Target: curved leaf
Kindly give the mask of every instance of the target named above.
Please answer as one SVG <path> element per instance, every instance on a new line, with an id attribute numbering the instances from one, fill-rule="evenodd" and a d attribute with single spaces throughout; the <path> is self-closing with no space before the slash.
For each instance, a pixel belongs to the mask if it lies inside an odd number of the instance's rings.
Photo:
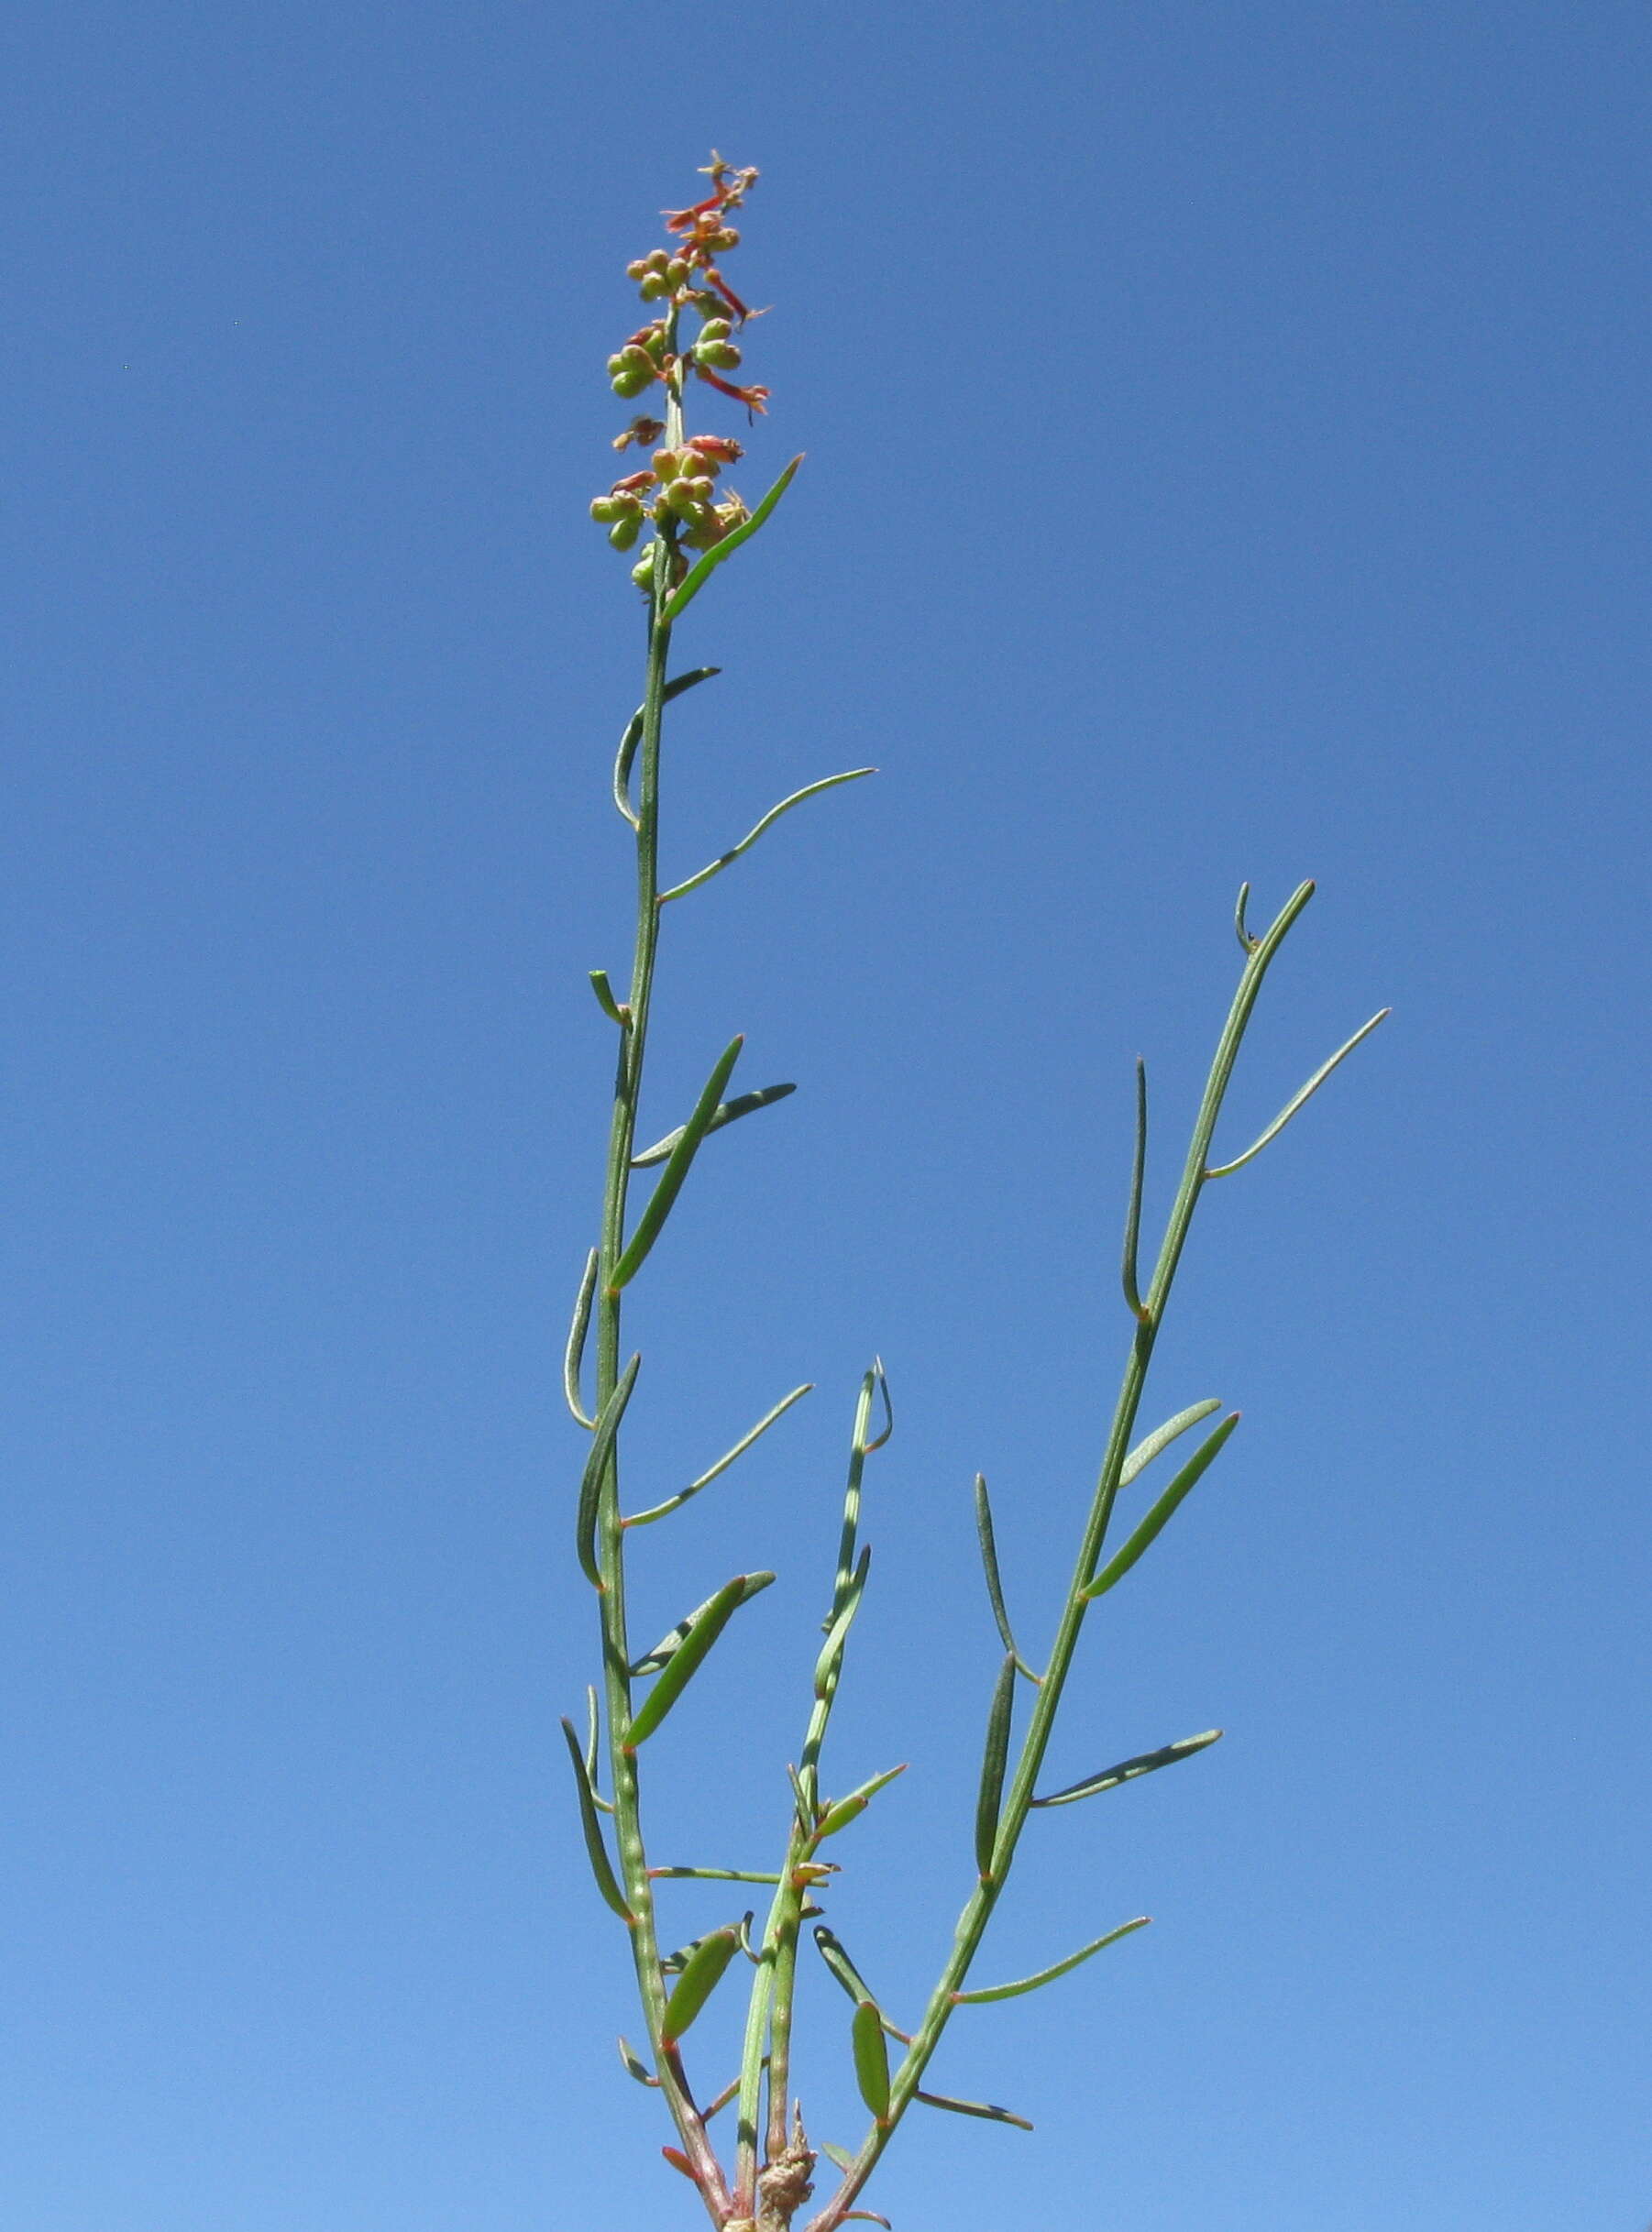
<path id="1" fill-rule="evenodd" d="M 595 1588 L 601 1591 L 604 1586 L 597 1557 L 597 1521 L 603 1483 L 619 1428 L 634 1386 L 641 1361 L 640 1353 L 633 1356 L 598 1416 L 582 1475 L 577 1510 L 576 1545 L 579 1567 Z"/>
<path id="2" fill-rule="evenodd" d="M 666 602 L 659 617 L 666 624 L 677 619 L 716 567 L 761 529 L 782 498 L 802 463 L 801 453 L 788 463 L 773 487 L 743 522 L 733 528 L 699 558 Z"/>
<path id="3" fill-rule="evenodd" d="M 571 1722 L 565 1717 L 561 1722 L 573 1768 L 586 1847 L 600 1895 L 619 1918 L 628 1924 L 633 1920 L 607 1853 L 578 1736 Z"/>
<path id="4" fill-rule="evenodd" d="M 953 2005 L 986 2004 L 1021 1996 L 1067 1974 L 1097 1952 L 1147 1925 L 1151 1919 L 1142 1915 L 1121 1925 L 1065 1959 L 1029 1977 L 1002 1985 L 957 1992 L 953 1996 Z"/>
<path id="5" fill-rule="evenodd" d="M 1082 1591 L 1082 1601 L 1092 1601 L 1112 1588 L 1141 1557 L 1212 1462 L 1237 1426 L 1240 1414 L 1236 1412 L 1221 1424 L 1175 1477 L 1119 1551 Z"/>
<path id="6" fill-rule="evenodd" d="M 630 1747 L 640 1745 L 658 1729 L 740 1604 L 753 1592 L 748 1585 L 758 1577 L 738 1574 L 708 1601 L 656 1677 L 642 1705 L 633 1716 L 624 1739 Z M 758 1583 L 765 1587 L 770 1575 Z"/>
<path id="7" fill-rule="evenodd" d="M 1214 1729 L 1144 1754 L 1135 1756 L 1090 1776 L 1049 1796 L 1033 1798 L 1030 1802 L 1033 1808 L 1047 1808 L 1070 1803 L 1117 1787 L 1196 1754 L 1220 1739 L 1224 1732 Z"/>

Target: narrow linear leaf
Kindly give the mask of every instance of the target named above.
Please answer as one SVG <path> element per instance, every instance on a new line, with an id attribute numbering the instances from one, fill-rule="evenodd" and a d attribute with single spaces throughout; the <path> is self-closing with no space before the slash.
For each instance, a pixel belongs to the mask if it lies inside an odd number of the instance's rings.
<path id="1" fill-rule="evenodd" d="M 817 1700 L 828 1699 L 834 1692 L 848 1634 L 864 1594 L 871 1559 L 870 1545 L 862 1549 L 845 1600 L 828 1632 L 814 1671 L 813 1693 Z"/>
<path id="2" fill-rule="evenodd" d="M 700 2188 L 700 2179 L 692 2163 L 684 2152 L 674 2146 L 663 2145 L 660 2150 L 663 2158 L 675 2169 Z"/>
<path id="3" fill-rule="evenodd" d="M 573 1768 L 586 1847 L 600 1895 L 619 1918 L 629 1924 L 633 1919 L 608 1856 L 579 1743 L 572 1723 L 565 1717 L 561 1722 Z"/>
<path id="4" fill-rule="evenodd" d="M 842 785 L 878 772 L 875 766 L 862 766 L 822 778 L 798 790 L 771 808 L 736 845 L 719 856 L 690 877 L 659 894 L 657 902 L 661 907 L 701 886 L 747 852 L 776 821 L 793 808 L 809 798 Z"/>
<path id="5" fill-rule="evenodd" d="M 1131 1181 L 1123 1242 L 1121 1271 L 1123 1291 L 1127 1304 L 1134 1316 L 1145 1322 L 1147 1315 L 1139 1289 L 1139 1239 L 1145 1172 L 1148 1129 L 1148 1104 L 1145 1062 L 1139 1057 L 1136 1063 L 1136 1124 Z"/>
<path id="6" fill-rule="evenodd" d="M 615 762 L 613 778 L 613 797 L 618 810 L 634 830 L 638 827 L 638 817 L 629 798 L 629 780 L 636 751 L 643 736 L 645 709 L 639 708 L 623 731 Z M 689 671 L 666 684 L 662 698 L 667 702 L 706 679 L 713 677 L 721 671 L 718 666 L 708 666 Z"/>
<path id="7" fill-rule="evenodd" d="M 846 1602 L 854 1581 L 865 1460 L 887 1444 L 893 1431 L 892 1404 L 882 1358 L 876 1357 L 861 1380 L 853 1424 L 833 1589 L 830 1608 L 820 1625 L 828 1634 Z M 875 1438 L 869 1435 L 874 1399 L 880 1396 L 884 1416 L 884 1428 Z"/>
<path id="8" fill-rule="evenodd" d="M 838 1832 L 863 1813 L 874 1797 L 906 1770 L 907 1763 L 902 1764 L 871 1778 L 848 1795 L 830 1803 L 815 1827 L 814 1840 L 816 1843 Z"/>
<path id="9" fill-rule="evenodd" d="M 630 1240 L 613 1271 L 611 1291 L 618 1292 L 636 1275 L 664 1225 L 705 1134 L 743 1045 L 743 1036 L 736 1036 L 721 1055 L 667 1159 Z"/>
<path id="10" fill-rule="evenodd" d="M 606 971 L 593 968 L 588 974 L 600 1006 L 607 1017 L 622 1029 L 630 1029 L 632 1020 L 629 1009 L 618 1002 Z"/>
<path id="11" fill-rule="evenodd" d="M 1008 1653 L 1013 1656 L 1018 1672 L 1037 1687 L 1042 1680 L 1019 1654 L 1009 1623 L 1003 1595 L 992 1516 L 985 1476 L 977 1472 L 975 1481 L 975 1504 L 978 1538 L 989 1600 L 999 1636 Z"/>
<path id="12" fill-rule="evenodd" d="M 1096 1954 L 1149 1924 L 1151 1918 L 1142 1916 L 1134 1918 L 1062 1961 L 1032 1975 L 1003 1985 L 957 1992 L 953 1996 L 954 2005 L 986 2004 L 1011 1998 L 1031 1991 L 1068 1973 Z"/>
<path id="13" fill-rule="evenodd" d="M 674 2043 L 682 2038 L 702 2009 L 740 1947 L 740 1931 L 736 1926 L 725 1926 L 704 1938 L 685 1963 L 666 2003 L 662 2020 L 663 2041 Z"/>
<path id="14" fill-rule="evenodd" d="M 1030 2132 L 1035 2127 L 1028 2120 L 997 2105 L 971 2102 L 938 2095 L 917 2089 L 911 2096 L 928 2106 L 955 2113 L 1009 2125 Z"/>
<path id="15" fill-rule="evenodd" d="M 1129 1485 L 1164 1448 L 1183 1433 L 1220 1409 L 1220 1399 L 1211 1398 L 1195 1403 L 1164 1423 L 1129 1453 L 1121 1468 L 1119 1479 L 1121 1487 Z"/>
<path id="16" fill-rule="evenodd" d="M 676 1511 L 731 1467 L 749 1447 L 796 1402 L 813 1390 L 813 1383 L 805 1383 L 783 1397 L 746 1435 L 711 1466 L 681 1490 L 656 1506 L 626 1517 L 622 1523 L 628 1528 L 654 1523 Z"/>
<path id="17" fill-rule="evenodd" d="M 754 1576 L 738 1575 L 732 1578 L 708 1603 L 657 1677 L 639 1710 L 633 1714 L 625 1736 L 628 1746 L 640 1745 L 658 1729 L 740 1604 L 746 1600 Z M 765 1576 L 758 1586 L 766 1586 L 772 1576 Z"/>
<path id="18" fill-rule="evenodd" d="M 823 2139 L 820 2144 L 820 2150 L 838 2169 L 846 2172 L 854 2168 L 854 2158 L 848 2150 Z"/>
<path id="19" fill-rule="evenodd" d="M 1234 924 L 1239 945 L 1248 957 L 1255 951 L 1261 941 L 1249 931 L 1246 918 L 1251 886 L 1247 880 L 1240 885 L 1236 903 Z"/>
<path id="20" fill-rule="evenodd" d="M 1226 1164 L 1207 1168 L 1203 1175 L 1208 1180 L 1235 1172 L 1261 1152 L 1319 1089 L 1343 1060 L 1393 1011 L 1386 1006 L 1363 1024 L 1312 1076 L 1244 1153 Z"/>
<path id="21" fill-rule="evenodd" d="M 632 1665 L 630 1671 L 633 1677 L 659 1672 L 673 1658 L 699 1622 L 707 1615 L 730 1585 L 726 1584 L 677 1622 L 647 1654 Z M 765 1571 L 743 1576 L 744 1590 L 739 1601 L 743 1602 L 772 1584 L 776 1576 L 772 1572 Z"/>
<path id="22" fill-rule="evenodd" d="M 590 1446 L 582 1474 L 577 1510 L 576 1545 L 580 1568 L 599 1591 L 604 1587 L 597 1555 L 597 1523 L 602 1488 L 614 1443 L 640 1368 L 641 1353 L 633 1356 L 594 1424 Z"/>
<path id="23" fill-rule="evenodd" d="M 575 1305 L 564 1357 L 564 1385 L 566 1401 L 577 1422 L 588 1430 L 594 1430 L 595 1423 L 583 1407 L 580 1385 L 581 1370 L 598 1273 L 598 1250 L 590 1249 Z"/>
<path id="24" fill-rule="evenodd" d="M 717 566 L 761 529 L 782 498 L 802 463 L 801 453 L 788 463 L 773 487 L 743 522 L 732 529 L 699 558 L 667 601 L 660 616 L 663 622 L 670 623 L 678 618 Z"/>
<path id="25" fill-rule="evenodd" d="M 661 1879 L 688 1879 L 725 1881 L 773 1886 L 783 1880 L 778 1873 L 744 1871 L 716 1867 L 670 1865 L 651 1867 L 648 1872 L 651 1877 Z"/>
<path id="26" fill-rule="evenodd" d="M 618 2039 L 618 2048 L 622 2064 L 634 2080 L 647 2087 L 659 2089 L 660 2080 L 650 2072 L 622 2034 Z"/>
<path id="27" fill-rule="evenodd" d="M 842 2221 L 870 2221 L 885 2228 L 885 2232 L 892 2232 L 890 2220 L 876 2212 L 865 2209 L 854 2209 L 845 2213 Z"/>
<path id="28" fill-rule="evenodd" d="M 597 1795 L 599 1779 L 598 1771 L 600 1724 L 598 1693 L 595 1685 L 587 1685 L 587 1731 L 584 1755 L 586 1773 L 593 1796 Z"/>
<path id="29" fill-rule="evenodd" d="M 1045 1808 L 1066 1804 L 1108 1790 L 1194 1755 L 1214 1744 L 1224 1732 L 1216 1729 L 1173 1743 L 1156 1751 L 1134 1756 L 1044 1797 L 1034 1797 L 1030 1802 L 1033 1808 Z"/>
<path id="30" fill-rule="evenodd" d="M 794 1083 L 781 1083 L 740 1095 L 719 1105 L 706 1128 L 707 1136 L 749 1114 L 790 1095 L 797 1088 Z M 665 1160 L 682 1137 L 684 1127 L 678 1127 L 644 1152 L 632 1156 L 632 1169 L 645 1168 Z"/>
<path id="31" fill-rule="evenodd" d="M 865 2003 L 877 2007 L 885 2033 L 903 2043 L 910 2043 L 911 2035 L 897 2027 L 876 2001 L 835 1934 L 823 1924 L 816 1924 L 813 1934 L 817 1946 L 829 1971 L 852 2001 L 856 2004 Z"/>
<path id="32" fill-rule="evenodd" d="M 997 1681 L 989 1710 L 975 1819 L 975 1849 L 977 1867 L 982 1879 L 989 1879 L 999 1818 L 1003 1783 L 1008 1750 L 1017 1667 L 1014 1651 L 1006 1655 Z"/>
<path id="33" fill-rule="evenodd" d="M 1134 1566 L 1161 1533 L 1178 1507 L 1206 1470 L 1239 1424 L 1240 1413 L 1233 1413 L 1217 1427 L 1177 1474 L 1121 1548 L 1082 1593 L 1082 1601 L 1093 1601 L 1109 1589 Z"/>
<path id="34" fill-rule="evenodd" d="M 887 2118 L 891 2095 L 888 2057 L 881 2016 L 876 2003 L 867 1998 L 857 2005 L 852 2023 L 852 2039 L 856 2080 L 864 2103 L 880 2124 Z"/>

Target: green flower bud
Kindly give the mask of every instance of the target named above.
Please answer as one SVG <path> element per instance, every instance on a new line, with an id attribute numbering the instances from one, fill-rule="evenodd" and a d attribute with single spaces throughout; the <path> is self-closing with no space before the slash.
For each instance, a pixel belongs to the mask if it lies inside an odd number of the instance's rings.
<path id="1" fill-rule="evenodd" d="M 655 545 L 651 542 L 643 555 L 633 567 L 631 577 L 634 584 L 645 592 L 652 590 L 655 566 L 654 554 Z"/>
<path id="2" fill-rule="evenodd" d="M 649 268 L 645 259 L 639 258 L 629 262 L 625 268 L 626 277 L 633 281 L 640 281 L 645 275 Z"/>
<path id="3" fill-rule="evenodd" d="M 672 258 L 666 268 L 666 277 L 672 289 L 682 286 L 689 276 L 691 265 L 679 256 Z"/>
<path id="4" fill-rule="evenodd" d="M 602 497 L 592 500 L 589 510 L 592 521 L 605 525 L 615 522 L 621 515 L 621 508 L 617 499 L 611 497 Z"/>
<path id="5" fill-rule="evenodd" d="M 671 290 L 666 278 L 656 273 L 648 273 L 642 280 L 641 294 L 644 301 L 654 301 L 666 297 Z"/>
<path id="6" fill-rule="evenodd" d="M 692 353 L 696 363 L 718 370 L 729 370 L 738 368 L 742 361 L 742 351 L 731 342 L 720 339 L 705 340 L 697 341 Z"/>
<path id="7" fill-rule="evenodd" d="M 608 539 L 612 546 L 621 551 L 629 550 L 637 541 L 642 522 L 640 515 L 619 519 L 611 528 Z"/>
<path id="8" fill-rule="evenodd" d="M 741 236 L 737 228 L 724 226 L 710 236 L 707 245 L 714 251 L 722 252 L 731 250 L 739 245 Z"/>
<path id="9" fill-rule="evenodd" d="M 652 383 L 654 376 L 652 370 L 645 372 L 632 369 L 628 368 L 613 377 L 610 384 L 615 395 L 623 400 L 633 400 L 645 390 Z"/>
<path id="10" fill-rule="evenodd" d="M 680 469 L 681 462 L 678 452 L 669 448 L 664 448 L 655 452 L 652 460 L 653 468 L 658 479 L 664 484 L 675 478 Z"/>
<path id="11" fill-rule="evenodd" d="M 666 269 L 670 258 L 668 251 L 662 247 L 656 247 L 650 252 L 645 260 L 648 269 L 663 272 Z"/>
<path id="12" fill-rule="evenodd" d="M 721 313 L 707 317 L 699 336 L 701 341 L 714 341 L 726 340 L 732 333 L 732 326 L 728 318 Z"/>

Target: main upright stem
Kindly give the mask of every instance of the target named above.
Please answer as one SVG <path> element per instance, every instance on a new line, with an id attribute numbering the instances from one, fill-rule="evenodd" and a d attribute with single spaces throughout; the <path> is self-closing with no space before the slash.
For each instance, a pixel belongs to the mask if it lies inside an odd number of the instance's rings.
<path id="1" fill-rule="evenodd" d="M 637 911 L 629 996 L 620 1034 L 598 1256 L 596 1328 L 596 1399 L 599 1415 L 620 1381 L 622 1297 L 614 1279 L 625 1248 L 626 1213 L 660 924 L 658 866 L 659 783 L 671 627 L 663 615 L 669 596 L 677 538 L 663 526 L 657 544 L 650 606 L 637 785 L 635 841 Z M 714 2223 L 728 2208 L 726 2184 L 677 2058 L 663 2040 L 666 1993 L 641 1820 L 636 1753 L 627 1741 L 632 1716 L 631 1664 L 624 1593 L 624 1540 L 617 1448 L 606 1467 L 598 1506 L 598 1558 L 605 1710 L 617 1856 L 627 1908 L 633 1961 L 656 2074 Z M 680 395 L 675 381 L 667 386 L 666 442 L 675 445 L 683 439 Z"/>

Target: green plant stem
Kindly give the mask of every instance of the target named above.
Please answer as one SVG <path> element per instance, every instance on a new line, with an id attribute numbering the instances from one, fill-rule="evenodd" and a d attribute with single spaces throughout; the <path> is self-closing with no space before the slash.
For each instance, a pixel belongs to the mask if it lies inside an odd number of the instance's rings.
<path id="1" fill-rule="evenodd" d="M 620 1380 L 622 1296 L 614 1277 L 625 1249 L 627 1197 L 637 1124 L 659 931 L 658 837 L 661 750 L 671 629 L 663 617 L 675 553 L 675 533 L 662 527 L 650 610 L 635 823 L 637 914 L 629 999 L 629 1025 L 620 1032 L 598 1255 L 596 1327 L 597 1414 Z M 631 1660 L 625 1607 L 624 1543 L 617 1448 L 604 1471 L 598 1505 L 597 1545 L 606 1727 L 612 1787 L 611 1803 L 620 1878 L 630 1915 L 629 1932 L 641 2001 L 659 2083 L 714 2224 L 727 2214 L 728 2197 L 722 2173 L 677 2057 L 662 2049 L 666 1991 L 642 1822 L 636 1755 L 628 1740 L 632 1714 Z M 683 439 L 680 397 L 668 387 L 666 441 L 676 445 Z"/>
<path id="2" fill-rule="evenodd" d="M 1154 1346 L 1209 1165 L 1211 1145 L 1226 1091 L 1267 969 L 1287 933 L 1314 894 L 1308 882 L 1295 891 L 1267 932 L 1250 951 L 1206 1083 L 1187 1156 L 1129 1356 L 1103 1462 L 1043 1680 L 1038 1688 L 1012 1780 L 1004 1800 L 990 1860 L 959 1918 L 953 1948 L 909 2049 L 892 2079 L 887 2115 L 874 2124 L 843 2182 L 825 2207 L 809 2219 L 805 2232 L 837 2232 L 912 2100 L 949 2020 L 1008 1875 L 1029 1812 L 1087 1609 L 1083 1592 L 1096 1572 L 1130 1443 Z"/>

